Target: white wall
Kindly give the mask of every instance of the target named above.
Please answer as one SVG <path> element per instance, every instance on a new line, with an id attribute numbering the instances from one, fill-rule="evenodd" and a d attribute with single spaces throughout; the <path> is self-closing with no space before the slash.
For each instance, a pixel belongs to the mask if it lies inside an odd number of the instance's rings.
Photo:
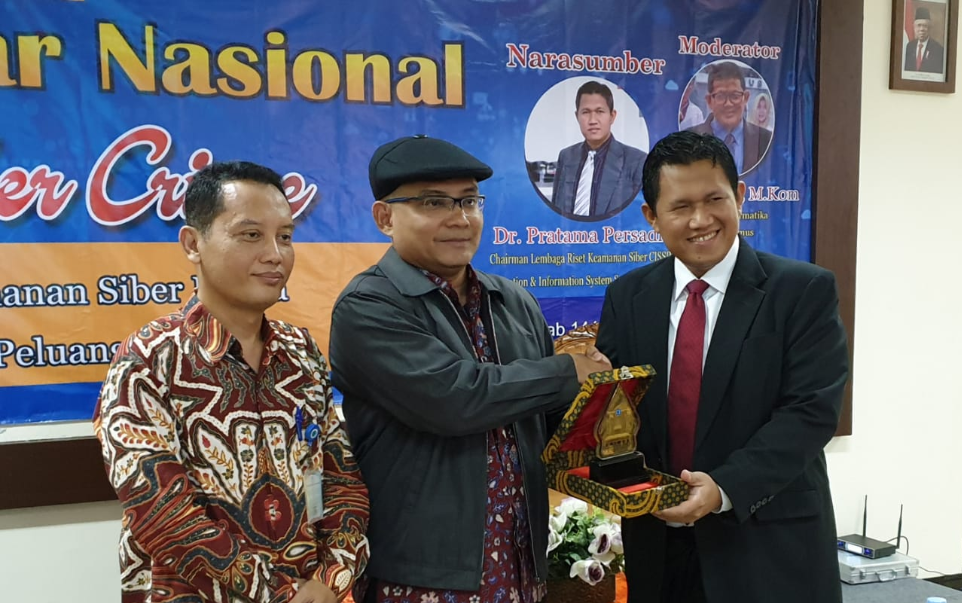
<path id="1" fill-rule="evenodd" d="M 962 455 L 962 277 L 955 272 L 962 260 L 962 196 L 957 178 L 962 174 L 962 91 L 953 95 L 896 92 L 887 90 L 891 3 L 866 0 L 865 15 L 858 254 L 854 406 L 854 436 L 834 440 L 827 448 L 839 530 L 843 533 L 860 530 L 863 494 L 870 495 L 869 535 L 882 539 L 894 537 L 899 504 L 906 505 L 903 532 L 911 541 L 910 552 L 924 567 L 945 573 L 962 573 L 962 481 L 953 472 Z M 119 504 L 113 502 L 0 512 L 0 600 L 59 603 L 66 598 L 76 603 L 108 603 L 119 600 L 116 548 L 120 514 Z"/>
<path id="2" fill-rule="evenodd" d="M 910 555 L 919 559 L 922 566 L 943 573 L 962 573 L 962 515 L 959 511 L 962 483 L 954 472 L 962 456 L 962 281 L 956 271 L 962 259 L 962 196 L 958 180 L 962 172 L 962 90 L 952 95 L 893 91 L 887 89 L 892 2 L 865 1 L 859 212 L 853 436 L 834 440 L 827 449 L 839 532 L 861 531 L 862 495 L 869 494 L 869 535 L 883 540 L 895 536 L 900 502 L 906 506 L 902 533 L 910 539 Z"/>
<path id="3" fill-rule="evenodd" d="M 117 543 L 120 529 L 121 510 L 118 501 L 6 511 L 0 512 L 0 601 L 42 603 L 114 603 L 120 601 Z"/>
<path id="4" fill-rule="evenodd" d="M 60 603 L 66 599 L 76 603 L 111 603 L 120 601 L 118 548 L 117 544 L 120 531 L 121 508 L 118 501 L 0 511 L 0 602 Z M 91 436 L 93 432 L 90 421 L 54 424 L 50 426 L 23 426 L 0 429 L 0 442 Z"/>

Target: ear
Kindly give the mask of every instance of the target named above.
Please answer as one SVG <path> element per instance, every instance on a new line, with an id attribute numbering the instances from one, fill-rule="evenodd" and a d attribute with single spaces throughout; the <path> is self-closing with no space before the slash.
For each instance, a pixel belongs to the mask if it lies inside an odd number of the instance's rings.
<path id="1" fill-rule="evenodd" d="M 613 124 L 617 116 L 617 110 L 612 109 L 611 113 L 612 117 L 611 121 L 612 121 Z"/>
<path id="2" fill-rule="evenodd" d="M 202 235 L 198 232 L 196 228 L 189 226 L 183 226 L 179 232 L 179 242 L 188 260 L 195 265 L 201 264 L 201 256 L 199 247 L 201 243 Z"/>
<path id="3" fill-rule="evenodd" d="M 642 206 L 642 211 L 646 220 L 649 224 L 656 232 L 660 232 L 657 221 L 657 216 L 654 210 L 645 202 Z"/>
<path id="4" fill-rule="evenodd" d="M 388 204 L 382 201 L 376 201 L 372 206 L 372 215 L 378 229 L 387 236 L 393 238 L 393 208 Z"/>
<path id="5" fill-rule="evenodd" d="M 746 185 L 744 181 L 739 181 L 737 188 L 736 206 L 739 213 L 741 213 L 746 191 Z"/>

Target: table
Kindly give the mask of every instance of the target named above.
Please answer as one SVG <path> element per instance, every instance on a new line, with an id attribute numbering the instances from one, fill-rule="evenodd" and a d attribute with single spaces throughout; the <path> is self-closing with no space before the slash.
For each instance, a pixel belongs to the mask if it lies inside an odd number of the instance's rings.
<path id="1" fill-rule="evenodd" d="M 909 577 L 886 582 L 871 583 L 854 585 L 842 583 L 843 603 L 925 603 L 927 597 L 936 596 L 945 598 L 948 603 L 958 602 L 962 603 L 962 591 L 955 590 L 924 580 Z"/>

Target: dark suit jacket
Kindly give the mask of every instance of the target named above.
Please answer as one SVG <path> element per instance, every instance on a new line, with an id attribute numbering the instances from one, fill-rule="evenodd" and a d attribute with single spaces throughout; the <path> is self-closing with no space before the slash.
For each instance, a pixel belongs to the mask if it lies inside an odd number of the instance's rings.
<path id="1" fill-rule="evenodd" d="M 617 213 L 633 201 L 642 185 L 642 170 L 647 154 L 639 149 L 623 144 L 612 138 L 606 157 L 596 199 L 588 216 L 599 218 Z M 559 154 L 552 193 L 551 205 L 564 216 L 573 217 L 574 206 L 580 175 L 579 171 L 583 142 L 562 149 Z"/>
<path id="2" fill-rule="evenodd" d="M 772 132 L 766 128 L 760 127 L 743 119 L 744 131 L 744 143 L 742 169 L 739 175 L 747 174 L 759 163 L 764 156 L 771 142 Z M 715 116 L 710 113 L 705 122 L 688 129 L 694 132 L 713 135 L 712 122 Z"/>
<path id="3" fill-rule="evenodd" d="M 694 529 L 708 602 L 774 601 L 781 603 L 841 603 L 835 522 L 823 450 L 837 427 L 848 370 L 846 335 L 840 320 L 834 275 L 817 266 L 755 251 L 742 241 L 704 365 L 692 469 L 709 473 L 731 499 L 733 510 L 705 516 L 691 528 L 670 528 L 652 515 L 622 521 L 630 602 L 660 601 L 666 529 Z M 658 374 L 641 404 L 640 450 L 654 469 L 667 470 L 667 348 L 670 306 L 674 280 L 673 257 L 627 273 L 608 287 L 596 346 L 616 365 L 652 364 Z"/>
<path id="4" fill-rule="evenodd" d="M 913 40 L 906 45 L 904 60 L 904 69 L 908 71 L 917 71 L 933 73 L 942 73 L 944 68 L 943 64 L 944 50 L 942 46 L 933 39 L 930 38 L 926 46 L 920 69 L 916 70 L 916 56 L 918 45 L 918 40 Z"/>

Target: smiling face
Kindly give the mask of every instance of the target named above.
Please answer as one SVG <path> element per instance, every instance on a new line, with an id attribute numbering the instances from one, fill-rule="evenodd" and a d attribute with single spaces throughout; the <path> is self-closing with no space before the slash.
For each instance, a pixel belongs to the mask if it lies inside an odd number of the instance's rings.
<path id="1" fill-rule="evenodd" d="M 756 108 L 756 114 L 757 120 L 759 124 L 767 124 L 769 116 L 769 106 L 768 102 L 765 97 L 761 97 L 758 101 Z"/>
<path id="2" fill-rule="evenodd" d="M 410 264 L 450 280 L 460 277 L 478 249 L 483 225 L 482 213 L 465 213 L 458 205 L 451 210 L 427 211 L 417 200 L 390 204 L 377 200 L 371 210 L 379 229 L 392 240 L 394 249 L 403 260 Z M 415 182 L 404 184 L 391 193 L 386 198 L 413 197 L 435 194 L 459 199 L 466 196 L 478 194 L 478 185 L 474 178 L 431 182 Z"/>
<path id="3" fill-rule="evenodd" d="M 222 208 L 204 233 L 191 226 L 183 227 L 179 238 L 189 260 L 196 265 L 198 277 L 198 295 L 208 309 L 231 308 L 260 314 L 277 302 L 293 268 L 295 258 L 292 240 L 294 226 L 289 202 L 277 188 L 271 185 L 248 181 L 230 181 L 223 184 L 221 190 Z"/>
<path id="4" fill-rule="evenodd" d="M 720 125 L 729 130 L 734 130 L 742 120 L 750 93 L 744 89 L 740 79 L 715 79 L 711 92 L 706 97 L 706 103 Z"/>
<path id="5" fill-rule="evenodd" d="M 700 278 L 726 256 L 738 234 L 740 213 L 744 199 L 745 185 L 742 181 L 734 191 L 723 169 L 708 160 L 700 160 L 688 165 L 665 165 L 661 167 L 658 198 L 656 203 L 657 213 L 646 204 L 642 206 L 646 219 L 661 236 L 669 252 L 682 261 L 695 276 Z"/>

